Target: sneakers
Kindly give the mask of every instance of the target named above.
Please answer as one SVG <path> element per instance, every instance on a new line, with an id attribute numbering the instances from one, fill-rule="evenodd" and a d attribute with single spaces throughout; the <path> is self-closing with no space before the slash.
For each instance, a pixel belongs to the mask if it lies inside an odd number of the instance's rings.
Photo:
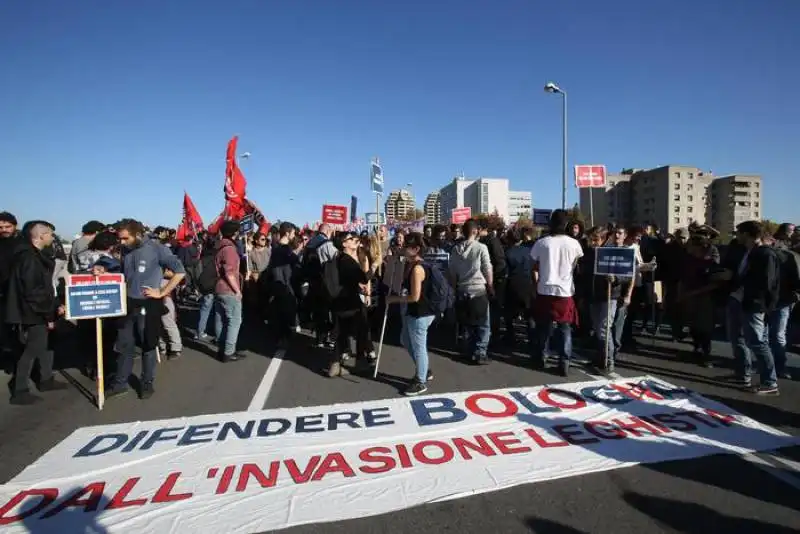
<path id="1" fill-rule="evenodd" d="M 375 351 L 371 351 L 366 355 L 366 359 L 372 362 L 376 361 L 377 357 L 376 353 Z"/>
<path id="2" fill-rule="evenodd" d="M 175 360 L 181 357 L 183 352 L 179 351 L 169 351 L 167 354 L 167 360 L 170 361 Z"/>
<path id="3" fill-rule="evenodd" d="M 216 339 L 214 337 L 207 334 L 201 334 L 203 335 L 196 336 L 194 337 L 194 341 L 205 343 L 210 343 Z"/>
<path id="4" fill-rule="evenodd" d="M 416 396 L 426 392 L 427 388 L 426 384 L 422 383 L 415 379 L 408 387 L 404 392 L 404 396 Z"/>
<path id="5" fill-rule="evenodd" d="M 779 396 L 779 390 L 777 385 L 761 385 L 752 389 L 752 392 L 758 395 L 767 396 Z"/>
<path id="6" fill-rule="evenodd" d="M 350 374 L 349 370 L 345 367 L 344 367 L 340 361 L 336 361 L 331 363 L 327 371 L 327 376 L 330 378 L 341 377 L 346 376 Z"/>
<path id="7" fill-rule="evenodd" d="M 24 392 L 17 393 L 12 396 L 9 402 L 14 405 L 24 406 L 31 405 L 35 404 L 43 400 L 41 397 L 34 395 L 27 391 Z"/>
<path id="8" fill-rule="evenodd" d="M 152 383 L 145 383 L 142 387 L 140 393 L 140 399 L 145 400 L 150 399 L 153 395 L 155 391 Z"/>
<path id="9" fill-rule="evenodd" d="M 234 362 L 242 360 L 246 358 L 245 354 L 239 352 L 235 352 L 229 355 L 223 354 L 221 358 L 222 362 L 225 363 Z"/>
<path id="10" fill-rule="evenodd" d="M 784 371 L 777 373 L 777 377 L 781 379 L 790 380 L 793 378 L 791 373 L 787 371 Z"/>
<path id="11" fill-rule="evenodd" d="M 105 390 L 105 399 L 108 400 L 126 395 L 129 391 L 127 387 L 111 387 Z"/>
<path id="12" fill-rule="evenodd" d="M 69 385 L 62 382 L 56 381 L 54 377 L 48 380 L 39 383 L 38 388 L 40 392 L 61 391 L 69 389 Z"/>
<path id="13" fill-rule="evenodd" d="M 427 373 L 426 379 L 426 383 L 427 382 L 433 381 L 434 377 L 433 371 L 429 369 Z"/>

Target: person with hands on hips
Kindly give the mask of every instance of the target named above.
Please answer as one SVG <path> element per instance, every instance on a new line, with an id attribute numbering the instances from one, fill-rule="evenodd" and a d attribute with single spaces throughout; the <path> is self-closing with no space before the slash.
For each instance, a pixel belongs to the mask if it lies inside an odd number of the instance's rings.
<path id="1" fill-rule="evenodd" d="M 140 396 L 143 400 L 150 398 L 154 392 L 153 386 L 157 357 L 156 353 L 162 327 L 161 317 L 164 312 L 163 298 L 172 293 L 185 277 L 185 270 L 181 262 L 167 247 L 156 240 L 145 237 L 144 227 L 140 222 L 127 218 L 119 224 L 118 235 L 122 249 L 121 263 L 127 286 L 127 316 L 119 318 L 117 343 L 118 355 L 116 376 L 106 392 L 107 400 L 128 393 L 128 380 L 132 370 L 136 344 L 136 332 L 140 340 L 142 352 L 142 370 Z M 161 287 L 164 269 L 168 269 L 175 274 L 167 284 Z"/>

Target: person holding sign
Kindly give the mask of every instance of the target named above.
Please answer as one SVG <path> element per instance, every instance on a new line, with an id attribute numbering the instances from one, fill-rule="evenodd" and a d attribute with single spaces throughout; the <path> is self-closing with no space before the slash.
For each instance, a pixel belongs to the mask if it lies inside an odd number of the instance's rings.
<path id="1" fill-rule="evenodd" d="M 634 286 L 634 277 L 630 277 L 615 275 L 608 276 L 592 273 L 592 286 L 589 298 L 591 315 L 594 333 L 599 343 L 600 351 L 594 363 L 597 368 L 608 371 L 612 371 L 622 345 L 622 335 L 629 307 L 631 303 Z M 589 235 L 590 246 L 587 250 L 586 265 L 594 269 L 597 250 L 602 247 L 606 237 L 604 232 L 596 231 Z M 626 248 L 627 233 L 625 227 L 617 226 L 606 243 L 606 247 Z"/>
<path id="2" fill-rule="evenodd" d="M 163 298 L 171 294 L 185 277 L 184 267 L 178 259 L 167 247 L 156 240 L 145 237 L 144 227 L 140 222 L 130 219 L 125 219 L 119 223 L 118 237 L 122 246 L 122 262 L 127 288 L 127 315 L 119 319 L 117 345 L 119 354 L 117 362 L 117 375 L 104 396 L 108 399 L 128 393 L 128 380 L 132 370 L 136 344 L 136 331 L 141 342 L 142 356 L 141 399 L 149 399 L 154 392 L 153 386 L 157 356 L 157 348 L 162 326 L 161 317 L 164 312 Z M 172 271 L 175 275 L 162 287 L 164 268 Z"/>
<path id="3" fill-rule="evenodd" d="M 28 381 L 35 362 L 39 361 L 40 373 L 39 391 L 63 390 L 69 386 L 55 380 L 53 374 L 53 352 L 48 349 L 49 334 L 54 328 L 56 317 L 64 314 L 64 308 L 58 304 L 52 282 L 55 260 L 41 251 L 51 245 L 54 239 L 54 226 L 44 221 L 32 221 L 24 226 L 22 239 L 15 251 L 7 291 L 6 313 L 5 322 L 13 328 L 12 339 L 18 356 L 13 380 L 11 404 L 28 405 L 38 402 L 42 399 L 30 393 Z"/>

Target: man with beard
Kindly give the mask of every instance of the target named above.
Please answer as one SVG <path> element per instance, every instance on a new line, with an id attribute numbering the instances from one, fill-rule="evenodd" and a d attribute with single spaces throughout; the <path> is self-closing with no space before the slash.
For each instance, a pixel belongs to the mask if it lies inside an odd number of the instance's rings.
<path id="1" fill-rule="evenodd" d="M 30 405 L 42 400 L 29 392 L 28 380 L 35 363 L 38 359 L 40 371 L 39 391 L 50 391 L 66 389 L 67 385 L 54 380 L 53 373 L 53 353 L 48 349 L 49 333 L 54 327 L 56 316 L 63 314 L 64 308 L 58 305 L 52 281 L 55 260 L 42 251 L 53 243 L 55 227 L 44 221 L 33 221 L 25 225 L 23 236 L 14 253 L 13 264 L 7 287 L 6 324 L 11 325 L 18 358 L 13 382 L 11 404 Z"/>
<path id="2" fill-rule="evenodd" d="M 113 382 L 106 393 L 107 399 L 128 393 L 128 380 L 132 371 L 136 342 L 135 331 L 139 333 L 142 351 L 142 373 L 140 398 L 149 399 L 154 392 L 153 384 L 156 364 L 156 352 L 162 326 L 161 317 L 165 310 L 162 299 L 172 293 L 185 277 L 184 267 L 166 246 L 154 239 L 147 238 L 142 224 L 136 220 L 126 219 L 120 221 L 117 235 L 123 248 L 122 261 L 127 288 L 127 315 L 119 319 L 117 373 Z M 168 269 L 174 273 L 173 277 L 162 287 L 164 269 Z"/>

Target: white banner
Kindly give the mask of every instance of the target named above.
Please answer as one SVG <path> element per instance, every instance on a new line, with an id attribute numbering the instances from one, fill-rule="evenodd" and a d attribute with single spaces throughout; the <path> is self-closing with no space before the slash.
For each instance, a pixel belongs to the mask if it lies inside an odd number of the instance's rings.
<path id="1" fill-rule="evenodd" d="M 522 484 L 646 463 L 692 458 L 718 453 L 743 453 L 795 445 L 799 440 L 761 424 L 709 399 L 651 377 L 478 392 L 465 392 L 317 407 L 210 415 L 160 421 L 127 423 L 78 429 L 0 490 L 0 530 L 7 532 L 88 532 L 96 531 L 154 533 L 176 532 L 209 533 L 252 533 L 311 523 L 358 518 Z"/>

